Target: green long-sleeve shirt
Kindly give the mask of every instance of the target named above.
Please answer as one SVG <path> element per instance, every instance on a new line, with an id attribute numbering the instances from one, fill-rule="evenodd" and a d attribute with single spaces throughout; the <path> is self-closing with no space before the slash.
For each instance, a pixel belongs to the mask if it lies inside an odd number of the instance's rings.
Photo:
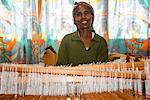
<path id="1" fill-rule="evenodd" d="M 64 37 L 61 42 L 58 53 L 58 59 L 56 65 L 70 65 L 75 66 L 81 64 L 86 64 L 100 62 L 107 62 L 108 60 L 108 49 L 107 44 L 105 39 L 97 34 L 93 33 L 95 34 L 92 40 L 91 41 L 89 49 L 87 51 L 86 48 L 84 46 L 83 42 L 81 41 L 79 36 L 77 32 L 75 32 L 70 34 L 69 34 L 65 36 Z"/>

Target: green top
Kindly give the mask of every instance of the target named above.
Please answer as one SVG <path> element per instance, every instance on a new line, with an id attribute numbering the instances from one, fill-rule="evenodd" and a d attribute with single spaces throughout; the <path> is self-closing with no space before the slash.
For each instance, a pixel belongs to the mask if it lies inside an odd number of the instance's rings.
<path id="1" fill-rule="evenodd" d="M 79 32 L 73 32 L 75 33 L 71 33 L 67 35 L 63 38 L 59 48 L 58 55 L 58 59 L 56 65 L 70 65 L 75 66 L 81 64 L 86 64 L 100 62 L 107 62 L 108 60 L 108 49 L 107 44 L 105 39 L 97 34 L 93 33 L 95 34 L 92 40 L 91 39 L 91 43 L 89 48 L 87 51 L 86 48 L 84 46 L 83 42 L 81 41 L 79 36 L 78 33 Z"/>

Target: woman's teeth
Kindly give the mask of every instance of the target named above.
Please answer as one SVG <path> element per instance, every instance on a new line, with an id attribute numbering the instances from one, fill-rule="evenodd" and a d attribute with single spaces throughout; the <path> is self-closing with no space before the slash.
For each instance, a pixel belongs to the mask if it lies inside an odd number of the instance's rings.
<path id="1" fill-rule="evenodd" d="M 86 24 L 88 22 L 86 21 L 82 21 L 82 24 Z"/>

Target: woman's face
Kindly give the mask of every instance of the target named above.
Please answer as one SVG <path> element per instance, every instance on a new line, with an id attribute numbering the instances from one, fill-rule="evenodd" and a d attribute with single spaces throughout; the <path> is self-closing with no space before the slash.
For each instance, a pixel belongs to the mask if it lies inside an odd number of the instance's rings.
<path id="1" fill-rule="evenodd" d="M 91 14 L 90 9 L 90 8 L 84 5 L 80 5 L 76 8 L 75 12 L 74 19 L 76 25 L 79 30 L 87 29 L 91 29 L 91 28 L 93 21 L 94 17 L 93 19 L 94 16 Z"/>

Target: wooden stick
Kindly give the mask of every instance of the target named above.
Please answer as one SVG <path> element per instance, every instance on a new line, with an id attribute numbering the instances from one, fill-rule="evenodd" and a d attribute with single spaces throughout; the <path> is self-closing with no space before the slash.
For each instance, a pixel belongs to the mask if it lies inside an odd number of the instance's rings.
<path id="1" fill-rule="evenodd" d="M 100 68 L 104 68 L 104 67 L 108 69 L 110 68 L 115 69 L 119 68 L 118 67 L 118 64 L 93 64 L 93 66 L 87 65 L 88 66 L 84 65 L 82 67 L 82 65 L 75 67 L 51 67 L 53 66 L 45 67 L 41 67 L 43 66 L 37 67 L 33 66 L 29 64 L 30 65 L 25 65 L 21 64 L 14 66 L 7 66 L 3 67 L 2 63 L 0 66 L 0 71 L 10 71 L 10 67 L 11 69 L 11 71 L 17 71 L 19 73 L 41 73 L 45 74 L 43 73 L 50 74 L 66 75 L 81 76 L 93 76 L 102 77 L 102 76 L 106 77 L 110 77 L 115 78 L 113 77 L 120 78 L 130 78 L 137 79 L 138 77 L 138 76 L 135 72 L 131 72 L 117 71 L 112 72 L 110 71 L 101 71 Z M 134 65 L 135 69 L 134 67 L 135 70 L 136 66 L 139 70 L 144 70 L 144 63 L 142 62 L 135 62 Z M 120 68 L 125 68 L 132 69 L 132 63 L 128 63 L 122 64 L 123 63 L 119 64 Z M 146 78 L 146 77 L 145 73 L 142 73 L 141 77 L 144 81 Z M 127 77 L 128 76 L 130 77 Z"/>

